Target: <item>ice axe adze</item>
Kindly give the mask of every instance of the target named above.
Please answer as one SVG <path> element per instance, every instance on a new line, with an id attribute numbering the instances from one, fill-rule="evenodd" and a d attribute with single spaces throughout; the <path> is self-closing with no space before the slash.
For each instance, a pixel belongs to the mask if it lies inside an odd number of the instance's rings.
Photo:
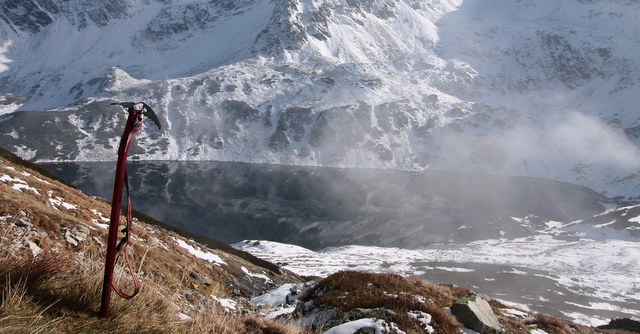
<path id="1" fill-rule="evenodd" d="M 141 128 L 143 121 L 143 116 L 150 118 L 160 129 L 161 127 L 157 116 L 151 108 L 146 104 L 142 102 L 124 102 L 122 103 L 112 103 L 112 105 L 119 105 L 127 109 L 128 116 L 124 132 L 121 138 L 118 153 L 118 157 L 115 176 L 111 215 L 108 237 L 107 249 L 100 316 L 104 318 L 109 317 L 109 308 L 112 288 L 122 297 L 126 299 L 132 298 L 139 292 L 140 284 L 136 276 L 128 256 L 127 245 L 132 224 L 131 205 L 126 169 L 126 161 L 131 140 L 136 132 Z M 121 254 L 127 264 L 135 284 L 135 291 L 130 295 L 123 292 L 115 283 L 113 278 L 114 268 L 117 256 Z M 123 185 L 127 188 L 127 226 L 122 230 L 124 237 L 116 244 L 118 233 Z"/>

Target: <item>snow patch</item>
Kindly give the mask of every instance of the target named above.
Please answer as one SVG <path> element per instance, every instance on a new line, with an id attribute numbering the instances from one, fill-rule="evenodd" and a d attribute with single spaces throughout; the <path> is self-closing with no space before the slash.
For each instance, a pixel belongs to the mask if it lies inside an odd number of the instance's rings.
<path id="1" fill-rule="evenodd" d="M 404 334 L 405 332 L 398 329 L 394 323 L 389 324 L 383 320 L 378 320 L 371 318 L 364 318 L 353 321 L 344 323 L 340 325 L 333 327 L 323 333 L 326 334 L 352 334 L 363 328 L 371 328 L 375 330 L 375 334 L 390 333 L 392 329 L 396 331 L 393 333 Z"/>
<path id="2" fill-rule="evenodd" d="M 16 190 L 23 192 L 23 190 L 27 190 L 31 191 L 37 195 L 40 195 L 39 191 L 35 188 L 30 186 L 27 182 L 19 178 L 10 176 L 11 175 L 3 174 L 0 177 L 0 181 L 4 182 L 5 183 L 12 183 L 11 187 Z"/>
<path id="3" fill-rule="evenodd" d="M 176 243 L 181 247 L 187 250 L 191 254 L 197 257 L 217 265 L 227 264 L 221 257 L 215 254 L 201 250 L 200 247 L 196 248 L 183 240 L 177 238 L 173 238 Z"/>
<path id="4" fill-rule="evenodd" d="M 242 270 L 246 275 L 257 278 L 260 278 L 268 282 L 272 280 L 267 276 L 263 274 L 261 274 L 253 273 L 243 266 L 244 267 L 241 267 Z"/>
<path id="5" fill-rule="evenodd" d="M 221 305 L 227 311 L 233 311 L 237 309 L 237 302 L 232 299 L 228 298 L 222 298 L 215 296 L 210 296 Z"/>

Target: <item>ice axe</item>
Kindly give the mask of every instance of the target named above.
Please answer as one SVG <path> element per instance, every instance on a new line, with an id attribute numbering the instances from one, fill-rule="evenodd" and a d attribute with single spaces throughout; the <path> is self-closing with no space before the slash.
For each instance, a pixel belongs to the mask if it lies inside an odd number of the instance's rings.
<path id="1" fill-rule="evenodd" d="M 112 103 L 112 105 L 119 105 L 128 110 L 128 116 L 123 135 L 122 135 L 118 151 L 118 157 L 115 176 L 111 215 L 108 237 L 107 249 L 100 316 L 104 318 L 109 317 L 109 310 L 112 288 L 122 297 L 126 299 L 134 297 L 140 291 L 140 284 L 134 271 L 128 255 L 127 248 L 130 233 L 132 225 L 131 204 L 129 193 L 128 179 L 126 171 L 126 162 L 130 144 L 134 134 L 142 127 L 143 121 L 143 116 L 150 118 L 160 129 L 161 127 L 157 116 L 153 110 L 145 103 L 141 102 L 124 102 L 120 103 Z M 121 253 L 127 264 L 135 285 L 135 291 L 130 295 L 125 293 L 115 284 L 113 276 L 116 259 Z M 117 243 L 123 185 L 127 188 L 127 226 L 122 230 L 124 237 Z"/>

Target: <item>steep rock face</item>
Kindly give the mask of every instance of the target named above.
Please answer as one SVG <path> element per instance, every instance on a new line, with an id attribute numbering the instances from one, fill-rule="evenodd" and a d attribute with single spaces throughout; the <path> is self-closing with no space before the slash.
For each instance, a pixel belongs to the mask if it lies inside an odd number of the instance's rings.
<path id="1" fill-rule="evenodd" d="M 324 41 L 331 37 L 331 34 L 329 30 L 329 25 L 331 21 L 332 12 L 329 6 L 325 1 L 319 7 L 317 12 L 311 14 L 307 28 L 307 31 L 309 35 L 321 41 Z"/>
<path id="2" fill-rule="evenodd" d="M 42 31 L 44 27 L 48 26 L 63 17 L 67 19 L 79 29 L 84 29 L 91 23 L 101 27 L 107 26 L 112 20 L 125 17 L 128 9 L 132 8 L 132 3 L 127 0 L 108 0 L 99 2 L 88 0 L 73 1 L 45 0 L 34 0 L 20 1 L 8 0 L 1 4 L 2 12 L 0 18 L 16 32 L 20 31 L 32 34 L 36 34 Z"/>
<path id="3" fill-rule="evenodd" d="M 194 37 L 199 32 L 203 32 L 215 26 L 215 22 L 223 20 L 228 16 L 241 14 L 247 6 L 251 6 L 256 0 L 245 0 L 239 1 L 219 0 L 221 1 L 200 2 L 196 1 L 190 2 L 165 1 L 166 5 L 162 6 L 161 8 L 149 23 L 142 29 L 135 33 L 132 44 L 139 47 L 144 48 L 150 47 L 163 51 L 180 49 L 182 42 Z"/>
<path id="4" fill-rule="evenodd" d="M 57 14 L 60 10 L 53 0 L 46 0 L 42 1 L 30 0 L 25 1 L 17 0 L 9 0 L 2 3 L 0 7 L 2 8 L 0 18 L 15 31 L 17 30 L 33 34 L 37 33 L 44 27 L 53 22 L 52 14 Z"/>
<path id="5" fill-rule="evenodd" d="M 274 56 L 280 54 L 285 50 L 290 51 L 298 51 L 306 43 L 308 38 L 301 20 L 303 15 L 297 7 L 301 4 L 296 0 L 277 0 L 270 20 L 268 26 L 259 33 L 252 48 L 252 52 L 265 54 L 270 56 Z"/>
<path id="6" fill-rule="evenodd" d="M 61 11 L 65 13 L 73 23 L 73 15 L 77 15 L 75 24 L 81 29 L 86 28 L 92 23 L 100 27 L 105 27 L 115 19 L 127 18 L 130 15 L 126 12 L 134 6 L 129 0 L 109 0 L 97 2 L 89 0 L 84 0 L 76 3 L 62 2 L 60 5 Z"/>

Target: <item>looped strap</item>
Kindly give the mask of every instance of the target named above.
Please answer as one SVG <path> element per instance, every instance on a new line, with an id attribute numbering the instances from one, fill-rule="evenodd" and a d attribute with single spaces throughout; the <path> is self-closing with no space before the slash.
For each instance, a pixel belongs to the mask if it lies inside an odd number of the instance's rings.
<path id="1" fill-rule="evenodd" d="M 124 234 L 124 236 L 116 246 L 117 257 L 122 255 L 126 262 L 130 273 L 133 279 L 135 285 L 135 289 L 132 295 L 127 294 L 122 291 L 113 280 L 111 283 L 113 288 L 122 298 L 129 299 L 135 296 L 139 292 L 140 288 L 140 283 L 134 271 L 132 263 L 130 259 L 128 250 L 127 250 L 130 233 L 132 229 L 131 199 L 129 195 L 129 191 L 128 176 L 125 168 L 125 173 L 124 182 L 127 194 L 127 225 L 122 231 Z"/>

